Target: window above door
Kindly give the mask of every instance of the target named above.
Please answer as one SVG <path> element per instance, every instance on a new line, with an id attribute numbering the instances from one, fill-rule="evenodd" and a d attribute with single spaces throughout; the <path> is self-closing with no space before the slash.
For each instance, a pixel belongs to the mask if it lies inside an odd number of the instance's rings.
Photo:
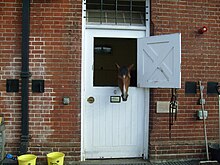
<path id="1" fill-rule="evenodd" d="M 86 0 L 85 4 L 86 6 L 86 17 L 85 15 L 86 20 L 86 24 L 116 25 L 131 26 L 146 26 L 146 21 L 148 21 L 149 8 L 148 3 L 144 0 Z"/>

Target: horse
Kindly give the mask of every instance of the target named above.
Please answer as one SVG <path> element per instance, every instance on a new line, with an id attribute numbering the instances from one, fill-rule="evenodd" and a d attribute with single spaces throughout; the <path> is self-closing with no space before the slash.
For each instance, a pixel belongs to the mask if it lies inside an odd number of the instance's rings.
<path id="1" fill-rule="evenodd" d="M 130 72 L 134 65 L 135 64 L 132 64 L 129 66 L 128 67 L 124 66 L 120 67 L 120 65 L 118 65 L 117 63 L 115 64 L 118 70 L 118 85 L 120 89 L 122 94 L 121 95 L 123 101 L 127 101 L 128 95 L 128 89 L 130 85 L 131 76 Z"/>

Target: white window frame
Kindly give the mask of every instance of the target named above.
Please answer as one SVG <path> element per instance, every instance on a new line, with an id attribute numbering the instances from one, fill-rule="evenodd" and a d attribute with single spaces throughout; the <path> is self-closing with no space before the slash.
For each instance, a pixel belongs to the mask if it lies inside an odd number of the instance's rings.
<path id="1" fill-rule="evenodd" d="M 83 29 L 103 29 L 120 30 L 139 30 L 144 31 L 142 30 L 146 31 L 146 35 L 144 36 L 148 37 L 150 34 L 150 0 L 146 0 L 146 5 L 145 9 L 146 7 L 145 14 L 145 26 L 139 26 L 131 25 L 127 26 L 126 24 L 126 26 L 122 25 L 109 25 L 95 24 L 91 25 L 93 24 L 86 24 L 86 0 L 83 0 L 83 5 L 82 3 L 83 11 L 82 15 L 83 21 Z"/>

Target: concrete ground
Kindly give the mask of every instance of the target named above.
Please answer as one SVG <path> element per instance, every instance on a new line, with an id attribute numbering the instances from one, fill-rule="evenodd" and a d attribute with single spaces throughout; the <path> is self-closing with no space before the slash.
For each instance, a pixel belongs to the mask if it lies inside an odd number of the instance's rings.
<path id="1" fill-rule="evenodd" d="M 104 160 L 88 160 L 84 162 L 79 163 L 82 165 L 96 165 L 94 164 L 101 165 L 99 164 L 106 165 L 152 165 L 149 161 L 141 159 L 108 159 Z"/>
<path id="2" fill-rule="evenodd" d="M 202 162 L 197 160 L 193 160 L 189 161 L 190 160 L 185 161 L 183 160 L 179 161 L 165 162 L 155 163 L 157 162 L 150 162 L 146 160 L 140 159 L 107 159 L 105 160 L 89 160 L 82 162 L 67 162 L 63 164 L 66 165 L 220 165 L 219 163 L 215 162 L 216 163 L 209 161 L 210 162 L 206 161 Z M 14 161 L 10 159 L 6 159 L 2 162 L 0 163 L 3 165 L 17 165 L 17 161 Z M 42 165 L 44 164 L 38 163 L 36 164 L 38 165 Z"/>
<path id="3" fill-rule="evenodd" d="M 215 162 L 208 161 L 210 162 L 205 161 L 202 163 L 198 160 L 194 160 L 188 161 L 190 160 L 185 161 L 183 160 L 179 161 L 165 162 L 156 163 L 150 162 L 146 160 L 140 159 L 113 159 L 109 160 L 88 160 L 84 162 L 81 162 L 80 165 L 113 165 L 220 165 L 219 163 Z"/>

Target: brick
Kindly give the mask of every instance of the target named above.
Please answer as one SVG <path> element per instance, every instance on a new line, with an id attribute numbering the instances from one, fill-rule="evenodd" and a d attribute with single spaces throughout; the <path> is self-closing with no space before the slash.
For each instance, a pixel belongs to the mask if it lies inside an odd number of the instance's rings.
<path id="1" fill-rule="evenodd" d="M 63 84 L 70 86 L 74 89 L 79 87 L 78 84 L 74 85 L 71 81 L 77 77 L 80 85 L 80 70 L 77 72 L 71 72 L 80 66 L 81 52 L 79 48 L 75 53 L 78 59 L 76 60 L 61 60 L 72 58 L 72 44 L 67 45 L 66 39 L 70 41 L 74 38 L 81 37 L 81 26 L 75 26 L 75 33 L 63 36 L 69 32 L 63 27 L 69 27 L 71 23 L 64 20 L 75 20 L 75 17 L 81 18 L 81 1 L 74 2 L 74 6 L 70 1 L 61 1 L 58 3 L 52 1 L 38 0 L 33 0 L 31 3 L 30 36 L 30 71 L 32 74 L 30 81 L 36 79 L 45 79 L 45 93 L 29 93 L 30 129 L 30 135 L 31 137 L 29 151 L 40 156 L 45 156 L 45 153 L 55 150 L 67 152 L 69 159 L 76 160 L 80 160 L 80 152 L 76 153 L 70 151 L 80 151 L 80 138 L 72 138 L 80 135 L 80 118 L 77 117 L 78 112 L 80 112 L 80 101 L 74 99 L 70 102 L 76 106 L 77 111 L 72 111 L 72 106 L 65 107 L 60 106 L 63 94 L 62 87 L 58 83 L 62 77 L 56 75 L 66 75 L 66 78 L 62 80 Z M 20 80 L 21 58 L 21 13 L 22 1 L 6 0 L 0 4 L 1 8 L 0 11 L 1 15 L 0 18 L 1 22 L 0 27 L 0 39 L 5 42 L 0 42 L 0 52 L 1 56 L 0 65 L 1 71 L 5 72 L 0 77 L 5 83 L 5 78 L 14 78 L 15 74 Z M 11 93 L 1 92 L 0 113 L 5 115 L 5 122 L 8 129 L 6 133 L 11 135 L 7 140 L 6 151 L 8 153 L 17 153 L 20 145 L 20 105 L 21 93 Z M 71 97 L 75 97 L 75 93 L 80 96 L 80 90 L 73 92 L 69 87 L 64 93 Z M 55 116 L 57 112 L 63 112 L 64 107 L 66 112 L 62 114 L 62 121 L 59 128 L 53 126 L 60 122 L 60 118 Z M 81 48 L 81 40 L 76 40 L 74 43 L 76 47 Z M 78 6 L 79 8 L 74 16 L 72 13 Z M 5 90 L 5 84 L 1 87 L 1 91 Z M 44 147 L 44 144 L 48 144 L 50 147 Z M 66 131 L 59 131 L 64 127 Z M 60 69 L 65 66 L 67 69 Z M 76 116 L 72 114 L 77 113 Z M 55 136 L 57 139 L 53 140 Z M 60 143 L 54 143 L 53 141 Z M 59 97 L 59 99 L 54 98 Z"/>
<path id="2" fill-rule="evenodd" d="M 204 0 L 198 0 L 194 1 L 178 1 L 174 2 L 160 1 L 151 1 L 152 19 L 154 26 L 154 34 L 161 34 L 174 32 L 175 30 L 182 33 L 182 89 L 178 91 L 179 108 L 177 120 L 172 127 L 171 133 L 171 139 L 169 139 L 165 133 L 170 131 L 164 127 L 164 120 L 168 121 L 168 116 L 164 118 L 160 115 L 155 113 L 155 102 L 163 100 L 170 101 L 170 94 L 164 94 L 165 91 L 161 89 L 152 90 L 150 115 L 152 122 L 150 125 L 150 144 L 154 144 L 150 149 L 150 159 L 155 160 L 185 158 L 189 159 L 192 158 L 205 158 L 204 149 L 204 144 L 199 141 L 204 139 L 202 121 L 198 121 L 195 116 L 196 110 L 201 109 L 201 106 L 196 104 L 200 96 L 198 89 L 197 94 L 192 96 L 184 94 L 184 88 L 185 81 L 197 81 L 202 80 L 205 85 L 209 81 L 218 82 L 218 73 L 215 71 L 220 69 L 218 58 L 214 57 L 218 55 L 217 50 L 219 49 L 219 40 L 217 36 L 219 29 L 219 25 L 216 24 L 216 17 L 218 17 L 219 11 L 218 2 L 213 0 L 210 4 Z M 213 96 L 206 95 L 206 92 L 203 96 L 207 99 L 207 103 L 205 106 L 209 111 L 209 118 L 207 122 L 208 137 L 210 137 L 210 142 L 215 142 L 218 138 L 217 131 L 218 133 L 218 104 L 217 100 L 212 100 Z M 197 35 L 196 32 L 203 24 L 207 26 L 209 30 L 202 35 Z M 180 146 L 177 144 L 181 141 L 185 142 Z M 169 145 L 170 141 L 174 146 L 172 147 Z M 212 45 L 218 45 L 218 46 L 212 48 Z M 180 154 L 180 151 L 186 154 L 184 155 Z M 191 143 L 193 145 L 188 145 L 187 143 Z M 166 127 L 168 127 L 168 123 L 166 123 Z"/>
<path id="3" fill-rule="evenodd" d="M 31 88 L 31 80 L 38 79 L 45 79 L 45 93 L 29 93 L 30 105 L 30 135 L 31 137 L 29 151 L 39 155 L 40 159 L 45 158 L 46 153 L 54 151 L 63 151 L 67 156 L 67 160 L 80 160 L 80 154 L 80 113 L 81 57 L 82 27 L 81 8 L 82 6 L 81 1 L 60 0 L 59 3 L 51 0 L 31 0 L 30 39 L 30 71 L 32 75 L 30 79 L 30 90 Z M 165 159 L 176 159 L 205 158 L 204 150 L 202 121 L 198 121 L 195 116 L 196 110 L 202 108 L 197 103 L 199 97 L 199 91 L 193 95 L 186 95 L 184 89 L 185 82 L 202 80 L 204 85 L 209 81 L 218 82 L 220 66 L 219 53 L 220 42 L 219 9 L 220 6 L 218 1 L 194 0 L 195 1 L 179 0 L 159 0 L 155 1 L 151 1 L 151 21 L 154 26 L 151 30 L 154 35 L 182 32 L 182 87 L 178 92 L 179 109 L 177 119 L 172 127 L 170 139 L 169 134 L 169 125 L 168 114 L 156 114 L 156 101 L 169 101 L 171 94 L 169 89 L 151 89 L 150 116 L 150 145 L 149 147 L 150 159 L 160 160 Z M 21 58 L 21 14 L 22 0 L 4 0 L 0 5 L 0 56 L 0 87 L 1 91 L 0 96 L 0 113 L 5 115 L 6 133 L 8 136 L 6 148 L 6 152 L 11 153 L 18 153 L 20 142 L 20 113 L 21 93 L 6 93 L 5 88 L 5 80 L 11 78 L 16 78 L 20 80 Z M 205 108 L 209 109 L 209 117 L 207 121 L 207 129 L 210 142 L 214 142 L 218 140 L 218 96 L 210 96 L 205 93 L 206 103 Z M 62 106 L 62 98 L 64 94 L 71 97 L 71 104 L 67 106 Z M 204 25 L 208 26 L 208 31 L 202 35 L 196 34 L 196 30 Z"/>

